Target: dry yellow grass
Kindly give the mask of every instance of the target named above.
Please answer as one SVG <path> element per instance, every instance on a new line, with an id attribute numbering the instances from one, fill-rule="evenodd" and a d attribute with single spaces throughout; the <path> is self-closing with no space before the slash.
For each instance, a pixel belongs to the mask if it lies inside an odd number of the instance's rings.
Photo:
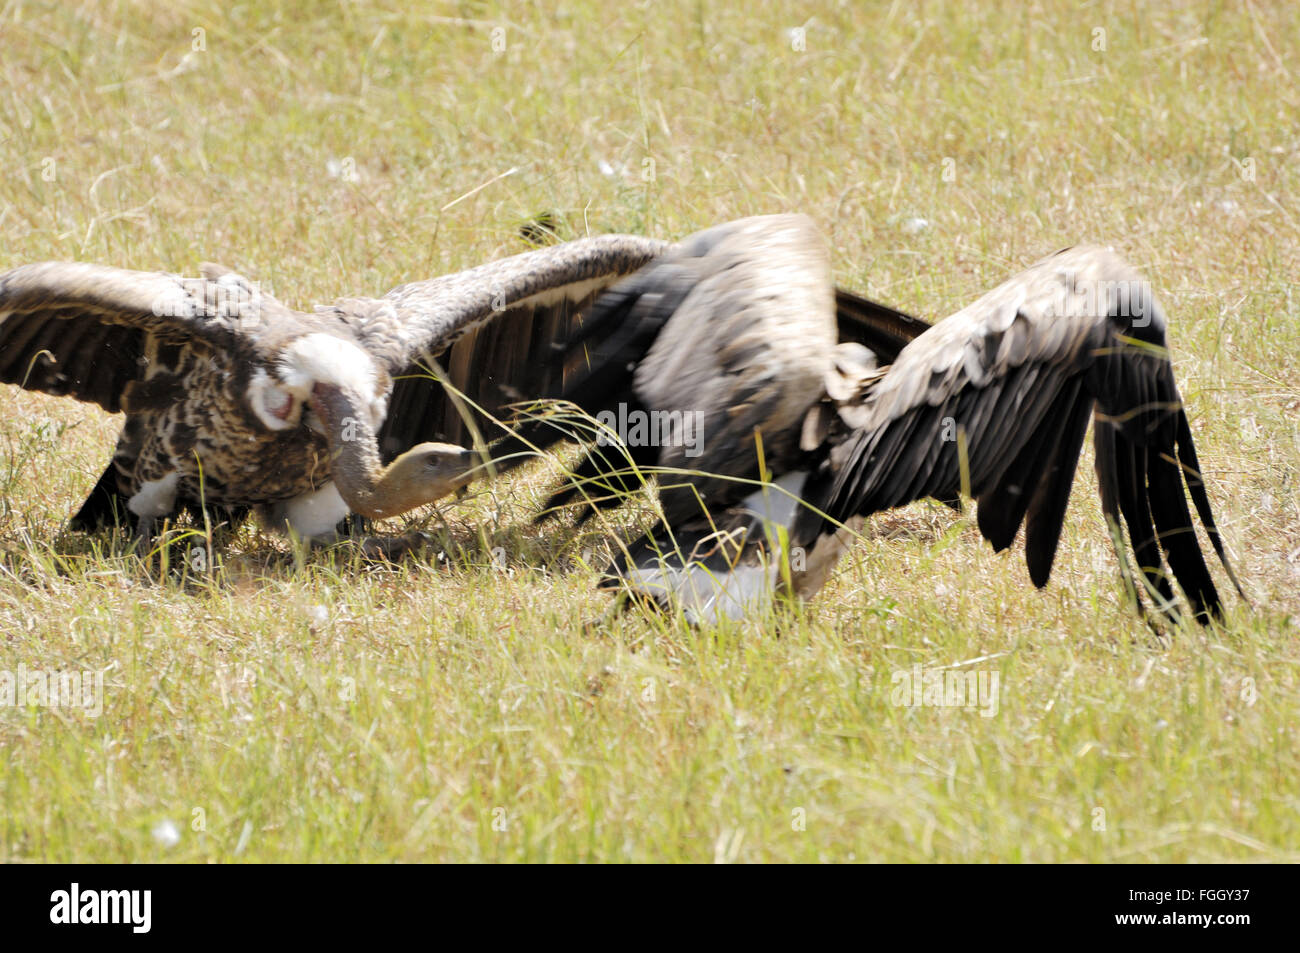
<path id="1" fill-rule="evenodd" d="M 0 7 L 0 267 L 54 257 L 193 273 L 202 259 L 229 264 L 298 306 L 386 288 L 523 249 L 518 224 L 547 209 L 566 236 L 623 230 L 670 237 L 744 214 L 803 209 L 832 236 L 837 276 L 844 284 L 934 320 L 1043 254 L 1082 240 L 1113 242 L 1153 280 L 1171 317 L 1171 344 L 1213 501 L 1253 605 L 1231 598 L 1228 626 L 1158 642 L 1123 605 L 1090 471 L 1081 472 L 1052 585 L 1035 592 L 1017 551 L 997 556 L 951 514 L 920 506 L 877 520 L 822 596 L 799 612 L 712 631 L 634 614 L 592 627 L 607 599 L 591 590 L 605 537 L 528 523 L 553 474 L 540 468 L 449 511 L 448 554 L 392 569 L 361 566 L 348 550 L 304 558 L 251 528 L 232 540 L 214 577 L 153 584 L 130 562 L 60 531 L 108 459 L 118 423 L 96 409 L 4 388 L 0 401 L 0 669 L 103 671 L 103 712 L 0 706 L 0 860 L 37 860 L 1280 860 L 1300 857 L 1296 615 L 1300 605 L 1300 91 L 1300 8 L 1289 4 L 766 4 L 744 11 L 713 3 L 440 5 L 398 14 L 371 3 L 14 3 Z M 998 715 L 891 704 L 896 672 L 969 660 L 1002 680 Z"/>

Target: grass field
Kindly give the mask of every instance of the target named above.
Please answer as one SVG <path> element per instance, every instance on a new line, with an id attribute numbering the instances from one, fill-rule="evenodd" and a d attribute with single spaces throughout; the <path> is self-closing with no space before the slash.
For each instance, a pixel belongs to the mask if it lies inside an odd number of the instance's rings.
<path id="1" fill-rule="evenodd" d="M 709 630 L 637 613 L 598 623 L 609 599 L 592 588 L 611 546 L 603 530 L 529 524 L 556 470 L 540 464 L 455 506 L 386 525 L 440 533 L 444 551 L 394 568 L 363 564 L 349 547 L 307 556 L 251 525 L 224 545 L 215 572 L 153 581 L 136 561 L 62 529 L 107 461 L 119 423 L 92 406 L 0 389 L 0 670 L 102 672 L 102 709 L 0 706 L 0 861 L 1279 861 L 1300 859 L 1300 203 L 1300 5 L 1278 3 L 782 4 L 735 11 L 720 2 L 444 4 L 396 14 L 376 3 L 0 3 L 0 267 L 52 258 L 194 273 L 203 259 L 229 264 L 300 308 L 521 252 L 520 223 L 549 210 L 564 237 L 623 230 L 670 238 L 740 215 L 802 209 L 829 234 L 841 283 L 934 321 L 1044 254 L 1083 240 L 1113 243 L 1153 280 L 1170 316 L 1172 351 L 1214 504 L 1250 601 L 1230 596 L 1227 626 L 1157 639 L 1124 604 L 1086 450 L 1052 584 L 1033 589 L 1019 547 L 995 556 L 966 519 L 920 504 L 874 521 L 819 599 L 768 618 Z M 895 678 L 918 664 L 998 676 L 997 712 L 898 705 Z"/>

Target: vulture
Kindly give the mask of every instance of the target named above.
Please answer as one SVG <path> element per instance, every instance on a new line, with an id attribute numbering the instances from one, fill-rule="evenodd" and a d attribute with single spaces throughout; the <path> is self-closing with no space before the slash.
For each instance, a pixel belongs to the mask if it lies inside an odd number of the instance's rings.
<path id="1" fill-rule="evenodd" d="M 1045 258 L 933 327 L 914 319 L 879 325 L 871 338 L 850 339 L 838 331 L 828 248 L 811 221 L 799 214 L 737 220 L 696 234 L 605 291 L 557 359 L 587 361 L 564 379 L 564 398 L 613 430 L 640 410 L 669 423 L 648 434 L 602 434 L 602 443 L 624 443 L 616 450 L 594 446 L 545 511 L 585 500 L 584 517 L 599 507 L 619 504 L 644 473 L 658 474 L 662 519 L 625 549 L 604 580 L 654 603 L 679 605 L 693 622 L 751 614 L 779 591 L 806 598 L 820 589 L 861 523 L 875 513 L 929 497 L 959 508 L 964 497 L 976 500 L 978 529 L 998 552 L 1010 546 L 1023 526 L 1029 579 L 1041 589 L 1049 579 L 1085 434 L 1092 420 L 1101 502 L 1132 598 L 1146 590 L 1165 617 L 1179 618 L 1170 574 L 1201 624 L 1222 616 L 1222 604 L 1202 553 L 1187 502 L 1189 495 L 1207 536 L 1239 594 L 1211 509 L 1166 345 L 1166 319 L 1145 281 L 1114 252 L 1100 247 L 1074 247 Z M 497 452 L 581 437 L 552 419 L 531 423 Z M 1125 526 L 1138 573 L 1131 572 L 1120 537 Z"/>
<path id="2" fill-rule="evenodd" d="M 518 400 L 561 394 L 566 367 L 553 359 L 598 294 L 670 249 L 665 241 L 608 234 L 550 246 L 442 277 L 401 285 L 380 298 L 346 298 L 308 313 L 294 311 L 237 274 L 206 264 L 199 279 L 83 263 L 30 263 L 0 275 L 0 381 L 47 394 L 70 396 L 126 416 L 113 459 L 69 526 L 84 531 L 124 522 L 144 542 L 152 537 L 158 520 L 209 506 L 238 519 L 254 507 L 271 528 L 289 528 L 307 540 L 329 541 L 349 514 L 382 519 L 436 500 L 468 483 L 480 459 L 462 446 L 475 441 L 466 402 L 494 415 Z M 841 294 L 842 322 L 856 327 L 893 319 L 893 313 L 846 292 Z"/>
<path id="3" fill-rule="evenodd" d="M 516 398 L 514 387 L 554 388 L 529 353 L 549 342 L 598 290 L 649 262 L 666 247 L 659 241 L 627 236 L 601 236 L 529 252 L 448 276 L 401 285 L 379 299 L 349 298 L 306 314 L 291 310 L 244 278 L 215 266 L 204 266 L 202 278 L 132 271 L 85 263 L 41 263 L 20 266 L 0 276 L 0 381 L 47 394 L 71 396 L 126 415 L 113 459 L 69 527 L 88 530 L 123 521 L 147 541 L 160 518 L 210 505 L 240 515 L 255 506 L 268 524 L 313 540 L 330 539 L 348 514 L 382 519 L 438 499 L 467 482 L 478 458 L 460 445 L 460 417 L 442 384 L 429 376 L 437 357 L 449 358 L 451 382 L 495 410 Z"/>

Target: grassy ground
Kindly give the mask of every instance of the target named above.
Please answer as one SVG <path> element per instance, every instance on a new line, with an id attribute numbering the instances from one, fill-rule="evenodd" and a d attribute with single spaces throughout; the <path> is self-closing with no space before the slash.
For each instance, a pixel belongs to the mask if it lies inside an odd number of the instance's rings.
<path id="1" fill-rule="evenodd" d="M 740 13 L 716 2 L 441 4 L 399 15 L 369 2 L 0 4 L 0 266 L 55 257 L 192 273 L 202 259 L 234 266 L 297 306 L 386 288 L 523 249 L 518 224 L 548 209 L 566 237 L 618 229 L 671 237 L 741 214 L 804 209 L 829 233 L 842 283 L 935 319 L 1041 255 L 1083 239 L 1115 243 L 1155 281 L 1171 317 L 1174 356 L 1215 506 L 1251 601 L 1231 600 L 1227 628 L 1156 640 L 1123 605 L 1089 466 L 1080 476 L 1052 584 L 1034 591 L 1017 550 L 995 557 L 965 521 L 921 505 L 875 521 L 822 596 L 799 612 L 713 630 L 635 614 L 594 626 L 608 599 L 591 590 L 607 537 L 528 523 L 554 472 L 539 467 L 445 512 L 444 556 L 392 569 L 361 565 L 348 549 L 304 558 L 252 528 L 229 541 L 216 574 L 152 584 L 139 567 L 61 529 L 108 459 L 118 423 L 96 409 L 4 388 L 0 403 L 0 669 L 102 671 L 102 711 L 0 706 L 0 860 L 624 860 L 1271 861 L 1300 859 L 1297 612 L 1300 605 L 1300 131 L 1300 6 L 1279 3 L 769 4 Z M 896 705 L 896 675 L 955 663 L 1000 680 L 997 712 Z"/>

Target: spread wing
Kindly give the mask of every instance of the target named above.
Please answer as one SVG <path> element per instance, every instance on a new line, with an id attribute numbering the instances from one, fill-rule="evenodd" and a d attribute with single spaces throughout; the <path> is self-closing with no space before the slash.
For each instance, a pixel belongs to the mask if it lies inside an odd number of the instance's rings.
<path id="1" fill-rule="evenodd" d="M 1165 562 L 1201 621 L 1221 614 L 1221 603 L 1199 546 L 1186 498 L 1190 495 L 1211 543 L 1235 584 L 1204 488 L 1197 456 L 1166 348 L 1165 319 L 1146 282 L 1108 249 L 1075 247 L 1045 259 L 915 339 L 860 404 L 840 411 L 847 429 L 804 494 L 814 508 L 841 522 L 926 497 L 953 499 L 965 488 L 977 501 L 979 529 L 998 551 L 1010 545 L 1024 524 L 1028 569 L 1036 586 L 1048 581 L 1088 420 L 1093 419 L 1102 507 L 1115 526 L 1125 525 L 1137 564 L 1167 610 L 1173 602 Z M 811 510 L 804 510 L 792 536 L 807 539 L 812 529 L 824 535 L 834 528 Z"/>
<path id="2" fill-rule="evenodd" d="M 602 290 L 646 264 L 670 246 L 663 242 L 631 236 L 612 235 L 587 238 L 532 251 L 444 277 L 399 286 L 380 299 L 347 299 L 330 308 L 350 324 L 365 348 L 384 363 L 396 380 L 385 423 L 379 434 L 381 453 L 386 461 L 415 444 L 435 440 L 466 445 L 471 440 L 461 412 L 442 384 L 428 373 L 436 361 L 453 386 L 494 416 L 513 402 L 557 395 L 562 388 L 564 367 L 555 365 L 552 348 L 572 334 L 593 300 Z"/>
<path id="3" fill-rule="evenodd" d="M 248 329 L 259 324 L 259 309 L 269 301 L 236 275 L 215 280 L 133 271 L 82 263 L 47 262 L 22 266 L 0 275 L 0 382 L 98 404 L 109 412 L 120 412 L 128 383 L 146 376 L 150 363 L 165 360 L 166 348 L 189 343 L 206 343 L 214 348 L 237 347 Z"/>
<path id="4" fill-rule="evenodd" d="M 866 345 L 889 361 L 928 324 L 845 291 L 832 289 L 827 248 L 812 222 L 799 214 L 739 219 L 692 236 L 601 296 L 581 329 L 554 358 L 567 367 L 562 396 L 594 418 L 636 421 L 655 432 L 653 441 L 625 433 L 626 450 L 592 451 L 575 472 L 575 480 L 551 500 L 552 507 L 610 490 L 634 491 L 639 481 L 616 474 L 633 462 L 639 467 L 677 467 L 717 476 L 692 476 L 690 489 L 660 493 L 671 522 L 682 518 L 676 507 L 698 511 L 698 499 L 725 503 L 745 489 L 731 477 L 756 477 L 759 468 L 754 433 L 762 434 L 764 457 L 771 470 L 797 450 L 800 422 L 820 395 L 840 339 Z M 564 439 L 583 439 L 561 418 L 524 427 L 519 439 L 497 447 L 499 459 Z M 603 503 L 617 505 L 617 492 Z"/>

